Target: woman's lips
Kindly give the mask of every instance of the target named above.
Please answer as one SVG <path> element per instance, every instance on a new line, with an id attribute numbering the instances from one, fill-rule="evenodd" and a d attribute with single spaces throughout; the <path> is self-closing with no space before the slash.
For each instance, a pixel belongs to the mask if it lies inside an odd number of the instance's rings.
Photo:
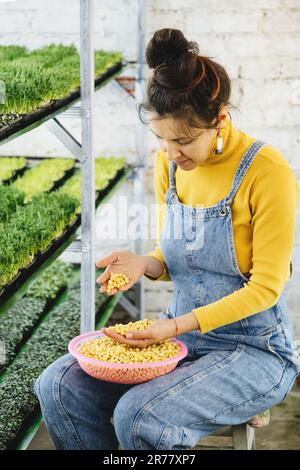
<path id="1" fill-rule="evenodd" d="M 177 165 L 180 164 L 178 165 L 186 163 L 189 159 L 184 159 L 182 160 L 175 160 L 175 162 Z"/>

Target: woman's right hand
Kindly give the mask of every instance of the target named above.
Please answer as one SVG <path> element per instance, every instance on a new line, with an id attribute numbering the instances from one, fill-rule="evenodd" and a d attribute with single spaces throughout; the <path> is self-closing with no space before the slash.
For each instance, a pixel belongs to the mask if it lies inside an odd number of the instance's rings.
<path id="1" fill-rule="evenodd" d="M 129 278 L 129 283 L 122 287 L 113 289 L 109 295 L 115 294 L 119 291 L 125 291 L 129 289 L 145 274 L 147 266 L 147 261 L 145 256 L 138 255 L 129 251 L 118 251 L 110 253 L 110 255 L 96 262 L 96 266 L 99 268 L 106 268 L 104 272 L 97 278 L 96 282 L 102 285 L 99 292 L 103 293 L 107 290 L 108 282 L 111 273 L 121 273 L 125 275 Z"/>

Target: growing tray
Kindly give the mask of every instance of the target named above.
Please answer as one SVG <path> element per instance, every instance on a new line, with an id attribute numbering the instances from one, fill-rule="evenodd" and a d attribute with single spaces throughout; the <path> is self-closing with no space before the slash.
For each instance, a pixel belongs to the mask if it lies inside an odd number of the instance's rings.
<path id="1" fill-rule="evenodd" d="M 50 192 L 55 190 L 61 187 L 66 181 L 68 179 L 74 174 L 75 168 L 75 164 L 74 167 L 70 168 L 71 169 L 66 170 L 61 178 L 55 181 L 54 181 L 52 186 L 49 190 L 44 192 Z M 13 183 L 18 177 L 23 175 L 25 171 L 26 170 L 31 168 L 27 166 L 17 171 L 16 171 L 12 178 L 11 179 L 2 181 L 2 184 L 7 185 L 9 185 Z"/>
<path id="2" fill-rule="evenodd" d="M 18 432 L 10 442 L 8 448 L 9 449 L 13 449 L 16 447 L 22 436 L 30 435 L 31 427 L 32 424 L 41 419 L 38 405 L 32 412 L 28 412 L 21 425 Z M 52 300 L 48 307 L 46 306 L 44 310 L 44 313 L 40 319 L 36 324 L 32 330 L 30 336 L 33 336 L 36 332 L 41 324 L 45 324 L 48 320 L 52 310 L 57 307 L 61 304 L 65 302 L 67 295 L 68 291 L 68 287 L 64 287 L 58 294 L 55 299 Z M 69 285 L 73 284 L 80 276 L 80 268 L 75 268 L 74 272 L 72 273 Z M 17 353 L 19 353 L 27 349 L 26 342 L 27 341 L 23 341 Z M 0 382 L 2 381 L 6 374 L 6 368 L 0 372 Z"/>
<path id="3" fill-rule="evenodd" d="M 28 289 L 35 279 L 37 275 L 40 275 L 62 252 L 76 237 L 75 233 L 80 224 L 80 218 L 78 214 L 75 219 L 58 238 L 56 238 L 48 248 L 42 253 L 37 253 L 31 264 L 24 268 L 22 268 L 12 281 L 5 286 L 0 295 L 0 312 L 2 313 L 12 306 L 19 298 L 21 298 L 24 292 L 19 291 L 22 286 L 26 286 L 26 290 Z M 39 268 L 43 267 L 43 269 Z"/>
<path id="4" fill-rule="evenodd" d="M 7 185 L 9 185 L 13 183 L 16 179 L 24 174 L 24 173 L 28 168 L 28 166 L 26 164 L 24 167 L 19 169 L 15 171 L 11 178 L 4 180 L 0 181 L 0 184 Z"/>
<path id="5" fill-rule="evenodd" d="M 81 214 L 78 214 L 73 222 L 65 230 L 59 237 L 55 239 L 43 253 L 38 253 L 32 261 L 30 265 L 20 270 L 13 280 L 2 289 L 0 295 L 0 314 L 6 312 L 16 301 L 20 299 L 38 276 L 73 242 L 77 237 L 77 230 L 81 224 Z M 111 196 L 123 182 L 133 171 L 133 167 L 128 166 L 119 170 L 114 178 L 109 182 L 108 186 L 96 194 L 96 207 L 107 198 Z"/>
<path id="6" fill-rule="evenodd" d="M 95 198 L 96 207 L 100 204 L 101 200 L 107 196 L 112 190 L 114 187 L 120 180 L 125 174 L 127 169 L 126 167 L 122 167 L 124 168 L 118 170 L 114 178 L 111 179 L 106 187 L 100 190 L 96 190 L 96 200 Z"/>
<path id="7" fill-rule="evenodd" d="M 0 130 L 0 143 L 4 143 L 40 125 L 44 122 L 54 117 L 64 111 L 80 99 L 80 87 L 69 94 L 69 95 L 61 99 L 51 101 L 32 113 L 22 115 L 22 118 L 15 121 Z M 103 74 L 95 78 L 95 89 L 102 87 L 105 83 L 113 78 L 120 73 L 120 72 L 127 63 L 120 61 L 107 69 Z"/>

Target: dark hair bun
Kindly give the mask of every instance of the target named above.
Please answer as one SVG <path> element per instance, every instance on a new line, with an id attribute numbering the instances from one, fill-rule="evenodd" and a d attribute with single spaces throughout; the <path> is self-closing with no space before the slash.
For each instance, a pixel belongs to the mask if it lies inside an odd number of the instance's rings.
<path id="1" fill-rule="evenodd" d="M 145 54 L 147 63 L 150 68 L 154 68 L 162 64 L 171 64 L 189 57 L 192 55 L 199 55 L 199 48 L 196 43 L 188 41 L 180 30 L 165 28 L 155 32 L 155 34 L 149 42 Z"/>
<path id="2" fill-rule="evenodd" d="M 171 114 L 182 117 L 191 127 L 195 127 L 195 115 L 199 117 L 209 126 L 215 127 L 215 121 L 222 106 L 228 105 L 231 88 L 230 78 L 224 68 L 210 57 L 199 55 L 199 44 L 187 40 L 182 32 L 177 29 L 165 28 L 155 32 L 147 46 L 145 55 L 148 66 L 154 71 L 147 85 L 147 101 L 138 109 L 154 112 L 161 116 Z"/>
<path id="3" fill-rule="evenodd" d="M 145 55 L 148 66 L 154 69 L 154 79 L 163 87 L 170 90 L 180 90 L 190 86 L 196 76 L 199 74 L 200 66 L 198 58 L 199 48 L 196 43 L 188 41 L 180 30 L 174 29 L 163 29 L 155 32 L 153 37 L 148 44 Z M 203 72 L 204 70 L 202 65 Z"/>

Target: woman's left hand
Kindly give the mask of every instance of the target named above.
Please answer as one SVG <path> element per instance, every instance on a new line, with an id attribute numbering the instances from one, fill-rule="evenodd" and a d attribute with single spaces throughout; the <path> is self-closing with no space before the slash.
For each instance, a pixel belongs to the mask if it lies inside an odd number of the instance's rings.
<path id="1" fill-rule="evenodd" d="M 127 344 L 134 347 L 144 348 L 148 346 L 159 342 L 163 340 L 171 337 L 175 335 L 176 331 L 176 326 L 175 322 L 171 319 L 160 319 L 154 323 L 150 327 L 143 330 L 135 331 L 130 332 L 131 337 L 127 332 L 126 337 L 120 334 L 106 328 L 103 331 L 106 335 L 117 341 L 121 343 Z"/>

